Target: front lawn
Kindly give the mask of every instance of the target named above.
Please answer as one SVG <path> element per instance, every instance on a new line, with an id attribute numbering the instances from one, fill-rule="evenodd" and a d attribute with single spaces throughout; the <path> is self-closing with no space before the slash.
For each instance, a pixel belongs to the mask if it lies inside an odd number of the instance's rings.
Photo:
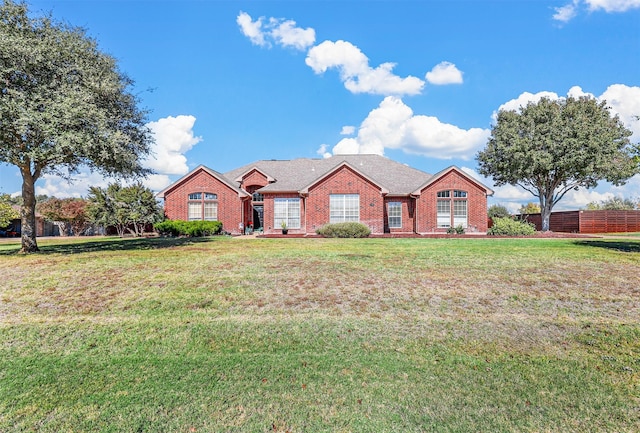
<path id="1" fill-rule="evenodd" d="M 218 237 L 205 239 L 91 239 L 41 240 L 42 253 L 19 257 L 17 243 L 0 243 L 0 431 L 5 432 L 524 432 L 637 432 L 640 428 L 640 243 L 635 239 L 237 239 Z"/>

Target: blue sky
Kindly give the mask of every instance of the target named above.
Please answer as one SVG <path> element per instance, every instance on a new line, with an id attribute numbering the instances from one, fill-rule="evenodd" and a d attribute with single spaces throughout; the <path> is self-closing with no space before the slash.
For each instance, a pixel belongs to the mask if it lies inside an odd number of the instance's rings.
<path id="1" fill-rule="evenodd" d="M 146 163 L 158 173 L 146 181 L 157 192 L 201 163 L 221 173 L 259 159 L 319 158 L 336 153 L 378 153 L 432 174 L 456 164 L 492 187 L 491 180 L 477 176 L 475 155 L 486 143 L 495 113 L 501 108 L 513 109 L 544 96 L 558 97 L 586 94 L 605 100 L 634 133 L 633 140 L 640 143 L 640 93 L 640 0 L 432 1 L 212 1 L 33 0 L 28 3 L 33 14 L 51 13 L 55 18 L 86 29 L 103 50 L 117 58 L 121 69 L 133 78 L 156 138 L 155 156 Z M 575 208 L 616 195 L 638 199 L 640 192 L 640 175 L 621 188 L 603 184 L 594 190 L 572 192 L 557 208 Z M 37 183 L 37 192 L 60 197 L 86 195 L 88 185 L 105 185 L 109 181 L 83 170 L 73 185 L 48 175 Z M 535 198 L 515 187 L 498 188 L 492 201 L 514 208 Z M 20 178 L 16 168 L 0 164 L 0 193 L 19 192 Z"/>

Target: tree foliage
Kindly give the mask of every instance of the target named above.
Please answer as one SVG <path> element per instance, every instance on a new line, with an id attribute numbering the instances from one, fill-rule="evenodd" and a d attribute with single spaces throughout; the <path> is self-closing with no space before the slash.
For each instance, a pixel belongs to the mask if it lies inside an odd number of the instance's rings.
<path id="1" fill-rule="evenodd" d="M 494 205 L 489 206 L 487 213 L 488 213 L 488 217 L 492 219 L 506 217 L 510 217 L 511 215 L 508 209 L 503 205 L 498 204 L 494 204 Z"/>
<path id="2" fill-rule="evenodd" d="M 112 226 L 116 228 L 118 235 L 122 237 L 127 230 L 136 236 L 140 236 L 145 232 L 145 227 L 162 219 L 162 210 L 152 191 L 139 183 L 130 186 L 124 187 L 117 183 L 112 183 L 107 188 L 91 187 L 88 196 L 89 205 L 87 209 L 91 222 L 106 227 Z"/>
<path id="3" fill-rule="evenodd" d="M 598 181 L 605 180 L 617 185 L 624 184 L 628 178 L 639 172 L 638 146 L 631 144 L 629 138 L 632 134 L 622 123 L 617 116 L 612 116 L 605 102 L 598 102 L 592 98 L 584 97 L 576 98 L 570 97 L 566 99 L 552 100 L 545 98 L 536 103 L 531 103 L 517 111 L 500 111 L 486 148 L 477 155 L 480 174 L 492 177 L 498 187 L 507 184 L 520 186 L 539 199 L 542 218 L 542 230 L 548 230 L 551 210 L 571 189 L 596 187 Z"/>
<path id="4" fill-rule="evenodd" d="M 2 194 L 0 197 L 0 228 L 6 227 L 10 224 L 12 220 L 19 218 L 19 213 L 13 208 L 10 200 L 10 196 L 6 194 Z"/>
<path id="5" fill-rule="evenodd" d="M 85 199 L 79 198 L 68 198 L 60 199 L 55 197 L 39 203 L 37 207 L 38 211 L 42 216 L 58 225 L 61 235 L 65 235 L 69 233 L 75 236 L 79 236 L 85 232 L 90 224 L 86 209 L 88 203 Z"/>
<path id="6" fill-rule="evenodd" d="M 140 163 L 150 150 L 151 135 L 145 124 L 146 113 L 137 108 L 138 99 L 128 91 L 134 82 L 119 71 L 114 58 L 101 52 L 95 40 L 89 37 L 83 29 L 56 22 L 50 17 L 30 17 L 26 4 L 6 0 L 0 6 L 0 162 L 17 166 L 22 176 L 22 252 L 38 251 L 35 234 L 35 183 L 43 174 L 50 173 L 70 179 L 82 166 L 109 175 L 133 177 L 149 173 Z"/>
<path id="7" fill-rule="evenodd" d="M 518 212 L 521 214 L 525 214 L 527 215 L 532 214 L 536 214 L 541 212 L 540 206 L 538 204 L 531 202 L 521 206 Z"/>
<path id="8" fill-rule="evenodd" d="M 615 197 L 610 198 L 599 202 L 592 202 L 586 205 L 586 210 L 634 210 L 638 208 L 640 209 L 640 201 L 637 202 L 629 198 Z"/>

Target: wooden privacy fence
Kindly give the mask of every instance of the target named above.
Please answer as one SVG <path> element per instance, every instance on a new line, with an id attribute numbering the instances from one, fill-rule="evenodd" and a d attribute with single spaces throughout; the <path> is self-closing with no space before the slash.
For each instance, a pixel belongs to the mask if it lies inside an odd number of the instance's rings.
<path id="1" fill-rule="evenodd" d="M 552 212 L 550 220 L 550 230 L 557 232 L 582 233 L 611 233 L 634 232 L 640 232 L 640 210 L 581 210 L 579 211 L 570 211 Z M 534 224 L 537 230 L 541 230 L 541 214 L 522 215 L 518 216 Z"/>

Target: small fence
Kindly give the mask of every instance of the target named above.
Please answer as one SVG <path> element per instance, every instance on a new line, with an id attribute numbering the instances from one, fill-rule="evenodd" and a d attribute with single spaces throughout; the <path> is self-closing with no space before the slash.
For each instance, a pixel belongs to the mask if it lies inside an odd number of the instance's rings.
<path id="1" fill-rule="evenodd" d="M 640 232 L 640 210 L 582 210 L 578 211 L 572 211 L 552 212 L 550 219 L 550 230 L 556 232 L 581 233 L 609 233 Z M 522 215 L 520 216 L 535 225 L 537 230 L 541 230 L 541 214 Z"/>

